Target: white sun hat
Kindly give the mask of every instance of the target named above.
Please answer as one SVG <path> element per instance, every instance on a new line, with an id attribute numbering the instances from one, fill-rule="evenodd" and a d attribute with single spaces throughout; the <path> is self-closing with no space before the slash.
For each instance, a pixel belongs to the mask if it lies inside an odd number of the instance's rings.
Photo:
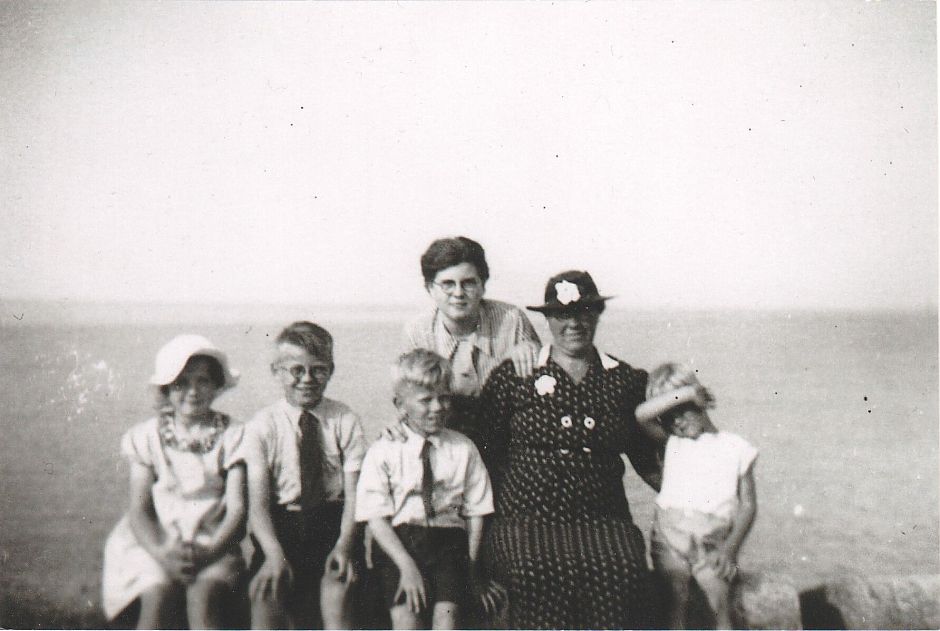
<path id="1" fill-rule="evenodd" d="M 223 388 L 230 388 L 236 385 L 240 376 L 238 371 L 229 367 L 227 355 L 209 340 L 203 336 L 192 334 L 183 334 L 175 337 L 166 344 L 158 351 L 155 362 L 155 370 L 150 379 L 151 385 L 162 386 L 171 384 L 180 374 L 191 357 L 198 355 L 203 355 L 211 357 L 217 360 L 221 367 L 224 379 Z"/>

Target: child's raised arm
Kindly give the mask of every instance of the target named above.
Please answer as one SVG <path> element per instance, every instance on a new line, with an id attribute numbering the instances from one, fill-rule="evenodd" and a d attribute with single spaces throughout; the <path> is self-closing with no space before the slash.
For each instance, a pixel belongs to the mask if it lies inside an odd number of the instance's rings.
<path id="1" fill-rule="evenodd" d="M 650 398 L 638 405 L 635 411 L 636 420 L 647 435 L 656 440 L 663 442 L 668 438 L 668 434 L 657 421 L 659 417 L 678 405 L 686 403 L 694 403 L 704 409 L 713 407 L 714 399 L 708 390 L 702 386 L 687 385 L 658 395 Z"/>
<path id="2" fill-rule="evenodd" d="M 373 532 L 374 538 L 399 569 L 400 575 L 399 585 L 394 597 L 394 602 L 397 603 L 401 595 L 405 594 L 406 604 L 411 612 L 417 614 L 427 607 L 428 603 L 426 591 L 423 578 L 416 564 L 401 542 L 391 525 L 390 520 L 384 517 L 376 517 L 368 520 L 369 526 Z"/>
<path id="3" fill-rule="evenodd" d="M 130 473 L 130 508 L 128 516 L 130 527 L 138 541 L 151 556 L 156 559 L 172 579 L 182 582 L 190 582 L 195 575 L 195 566 L 191 555 L 178 539 L 170 539 L 159 524 L 153 502 L 152 488 L 156 480 L 153 470 L 146 466 L 137 462 L 132 462 Z"/>

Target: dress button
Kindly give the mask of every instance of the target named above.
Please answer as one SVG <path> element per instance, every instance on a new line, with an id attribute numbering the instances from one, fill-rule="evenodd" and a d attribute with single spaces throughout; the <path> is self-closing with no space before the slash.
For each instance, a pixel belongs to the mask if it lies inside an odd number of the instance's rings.
<path id="1" fill-rule="evenodd" d="M 594 419 L 590 417 L 585 417 L 584 422 L 585 427 L 589 430 L 591 430 L 595 427 L 596 423 Z"/>
<path id="2" fill-rule="evenodd" d="M 567 455 L 571 453 L 570 449 L 562 448 L 558 451 L 563 455 Z"/>
<path id="3" fill-rule="evenodd" d="M 590 453 L 592 452 L 591 448 L 587 447 L 583 447 L 583 451 L 586 453 Z"/>
<path id="4" fill-rule="evenodd" d="M 562 427 L 567 428 L 568 428 L 572 427 L 573 423 L 572 417 L 567 415 L 561 418 L 561 423 Z"/>

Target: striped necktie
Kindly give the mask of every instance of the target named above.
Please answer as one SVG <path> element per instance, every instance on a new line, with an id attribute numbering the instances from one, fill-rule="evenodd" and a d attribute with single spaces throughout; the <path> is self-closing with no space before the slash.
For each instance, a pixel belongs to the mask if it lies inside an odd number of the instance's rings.
<path id="1" fill-rule="evenodd" d="M 429 520 L 435 516 L 435 512 L 433 504 L 433 485 L 434 481 L 430 455 L 432 445 L 429 440 L 425 440 L 421 450 L 421 456 L 423 472 L 422 479 L 422 499 L 425 511 L 426 517 Z"/>
<path id="2" fill-rule="evenodd" d="M 299 443 L 301 490 L 300 502 L 302 509 L 308 510 L 317 506 L 322 502 L 324 493 L 323 484 L 323 456 L 320 423 L 316 416 L 306 410 L 300 415 L 299 424 L 301 435 Z"/>

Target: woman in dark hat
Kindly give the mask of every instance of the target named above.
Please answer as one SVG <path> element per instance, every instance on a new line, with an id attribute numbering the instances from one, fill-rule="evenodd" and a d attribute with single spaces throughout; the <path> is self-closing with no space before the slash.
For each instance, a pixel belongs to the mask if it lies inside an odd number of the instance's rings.
<path id="1" fill-rule="evenodd" d="M 641 628 L 657 623 L 642 534 L 632 521 L 622 482 L 624 465 L 620 454 L 627 453 L 634 468 L 649 485 L 658 489 L 660 471 L 655 446 L 640 433 L 633 411 L 644 400 L 648 374 L 596 349 L 593 340 L 606 301 L 587 272 L 567 271 L 552 277 L 547 284 L 544 304 L 528 308 L 545 314 L 553 340 L 541 349 L 533 376 L 520 378 L 508 361 L 495 368 L 482 392 L 483 452 L 496 491 L 496 516 L 491 531 L 492 562 L 509 591 L 510 625 L 515 628 Z"/>

